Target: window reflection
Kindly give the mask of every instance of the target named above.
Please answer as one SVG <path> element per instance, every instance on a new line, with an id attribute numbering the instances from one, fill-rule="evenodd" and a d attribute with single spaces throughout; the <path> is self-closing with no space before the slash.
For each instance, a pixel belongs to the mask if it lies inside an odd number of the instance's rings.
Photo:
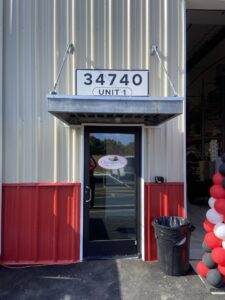
<path id="1" fill-rule="evenodd" d="M 92 199 L 90 207 L 89 222 L 89 235 L 91 240 L 102 240 L 125 239 L 135 239 L 136 235 L 135 229 L 136 215 L 135 205 L 136 193 L 135 154 L 135 134 L 117 134 L 91 133 L 89 137 L 90 147 L 90 185 L 92 192 Z M 98 162 L 102 157 L 112 160 L 112 167 L 109 168 L 110 164 L 106 167 Z M 121 167 L 118 168 L 120 162 L 119 159 L 121 156 Z M 116 163 L 117 165 L 116 169 L 114 169 Z M 115 157 L 114 161 L 111 157 Z M 122 163 L 126 160 L 126 164 Z"/>

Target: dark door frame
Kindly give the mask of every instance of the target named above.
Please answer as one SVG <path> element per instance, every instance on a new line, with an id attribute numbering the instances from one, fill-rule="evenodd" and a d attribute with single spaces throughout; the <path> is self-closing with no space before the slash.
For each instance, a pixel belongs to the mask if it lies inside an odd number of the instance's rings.
<path id="1" fill-rule="evenodd" d="M 83 205 L 83 255 L 84 259 L 93 258 L 99 257 L 97 258 L 105 257 L 104 252 L 102 255 L 100 250 L 101 244 L 95 241 L 95 249 L 99 249 L 100 255 L 91 255 L 92 247 L 91 243 L 89 240 L 89 205 L 85 202 L 88 197 L 86 191 L 85 186 L 89 184 L 89 159 L 90 155 L 89 150 L 89 144 L 88 135 L 90 132 L 101 133 L 130 133 L 135 134 L 135 148 L 136 166 L 135 164 L 136 172 L 136 248 L 137 250 L 135 256 L 141 257 L 141 228 L 140 224 L 141 216 L 141 173 L 141 167 L 142 139 L 142 127 L 140 126 L 93 126 L 89 126 L 84 126 L 84 174 L 83 197 L 84 198 Z M 120 240 L 107 241 L 107 243 L 110 243 L 110 247 L 112 250 L 121 245 L 123 249 L 126 245 L 126 241 Z M 122 250 L 120 256 L 129 255 L 129 253 L 122 253 Z M 108 256 L 114 256 L 113 254 Z M 130 255 L 135 255 L 131 253 Z"/>

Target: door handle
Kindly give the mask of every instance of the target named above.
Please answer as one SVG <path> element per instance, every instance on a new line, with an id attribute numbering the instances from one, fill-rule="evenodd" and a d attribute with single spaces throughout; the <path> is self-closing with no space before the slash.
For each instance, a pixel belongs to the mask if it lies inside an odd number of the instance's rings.
<path id="1" fill-rule="evenodd" d="M 89 198 L 84 201 L 87 203 L 91 202 L 92 198 L 92 191 L 90 187 L 89 186 L 85 186 L 86 192 L 89 191 Z"/>

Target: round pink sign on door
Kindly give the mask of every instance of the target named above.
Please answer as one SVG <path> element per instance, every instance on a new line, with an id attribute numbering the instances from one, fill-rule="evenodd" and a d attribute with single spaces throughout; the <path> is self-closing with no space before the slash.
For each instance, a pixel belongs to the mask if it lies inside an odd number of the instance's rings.
<path id="1" fill-rule="evenodd" d="M 101 157 L 98 161 L 98 165 L 101 167 L 105 169 L 114 170 L 118 169 L 123 168 L 127 165 L 127 159 L 124 157 L 117 155 L 108 155 Z"/>

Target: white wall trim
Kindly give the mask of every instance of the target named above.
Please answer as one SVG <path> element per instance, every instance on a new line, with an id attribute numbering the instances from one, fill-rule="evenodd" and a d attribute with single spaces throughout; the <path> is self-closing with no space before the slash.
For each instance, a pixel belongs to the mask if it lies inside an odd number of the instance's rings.
<path id="1" fill-rule="evenodd" d="M 84 210 L 84 126 L 82 126 L 81 129 L 81 141 L 80 145 L 81 161 L 81 190 L 80 213 L 80 261 L 83 261 L 83 235 L 84 237 L 83 229 L 84 223 L 83 225 L 84 217 L 83 218 Z"/>
<path id="2" fill-rule="evenodd" d="M 141 246 L 141 257 L 144 262 L 145 258 L 145 217 L 145 212 L 144 208 L 145 208 L 144 181 L 144 168 L 145 164 L 144 160 L 145 156 L 144 149 L 145 138 L 144 133 L 144 126 L 142 126 L 141 135 L 141 169 L 140 188 L 140 222 L 141 238 L 141 242 L 140 240 Z"/>
<path id="3" fill-rule="evenodd" d="M 144 155 L 144 125 L 130 124 L 82 124 L 81 139 L 82 140 L 80 150 L 82 154 L 81 159 L 82 159 L 81 164 L 81 192 L 80 223 L 80 261 L 83 261 L 83 236 L 84 238 L 83 228 L 84 224 L 83 223 L 83 218 L 84 210 L 83 212 L 84 204 L 84 193 L 83 195 L 84 187 L 84 126 L 98 126 L 125 127 L 141 127 L 141 163 L 140 161 L 141 167 L 140 189 L 140 228 L 137 229 L 140 230 L 140 242 L 141 258 L 144 262 L 145 256 L 145 238 L 144 209 Z"/>
<path id="4" fill-rule="evenodd" d="M 143 127 L 149 129 L 153 128 L 154 129 L 158 129 L 162 128 L 165 124 L 167 122 L 165 122 L 158 125 L 153 125 L 135 124 L 115 124 L 101 123 L 95 124 L 97 123 L 83 123 L 80 125 L 72 125 L 64 123 L 63 124 L 64 127 L 69 128 L 83 128 L 85 126 L 95 126 L 95 127 L 99 126 L 103 126 L 107 127 L 111 126 L 128 127 Z"/>

